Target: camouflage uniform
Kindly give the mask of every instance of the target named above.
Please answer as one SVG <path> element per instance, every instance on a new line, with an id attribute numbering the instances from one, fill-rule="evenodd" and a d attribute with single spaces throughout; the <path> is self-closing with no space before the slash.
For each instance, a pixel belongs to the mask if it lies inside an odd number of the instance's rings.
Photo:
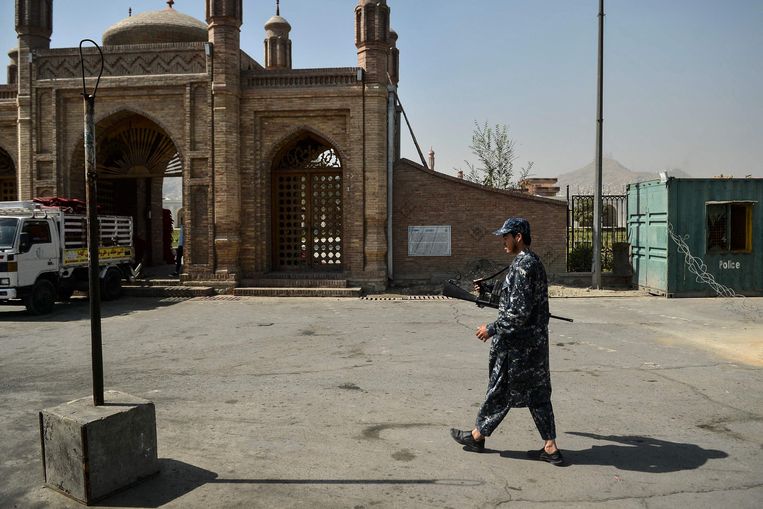
<path id="1" fill-rule="evenodd" d="M 489 383 L 485 401 L 478 412 L 476 427 L 483 436 L 490 436 L 512 407 L 529 407 L 534 420 L 543 440 L 555 439 L 555 429 L 551 397 L 549 361 L 548 328 L 549 316 L 547 278 L 544 267 L 538 256 L 532 251 L 524 250 L 515 257 L 501 288 L 498 319 L 487 326 L 488 334 L 492 337 L 489 361 Z"/>

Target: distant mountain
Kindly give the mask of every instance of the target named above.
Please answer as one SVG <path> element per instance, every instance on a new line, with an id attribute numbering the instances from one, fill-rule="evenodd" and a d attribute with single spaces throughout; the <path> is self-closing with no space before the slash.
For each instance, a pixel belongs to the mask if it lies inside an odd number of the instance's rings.
<path id="1" fill-rule="evenodd" d="M 630 170 L 614 159 L 604 158 L 602 164 L 602 189 L 604 194 L 624 194 L 626 190 L 626 184 L 654 180 L 659 178 L 659 172 L 638 172 Z M 592 162 L 585 167 L 559 175 L 557 184 L 560 188 L 559 196 L 565 196 L 569 185 L 570 195 L 585 194 L 593 194 L 595 183 L 595 162 Z M 681 178 L 690 178 L 691 176 L 680 170 L 668 170 L 669 176 Z"/>

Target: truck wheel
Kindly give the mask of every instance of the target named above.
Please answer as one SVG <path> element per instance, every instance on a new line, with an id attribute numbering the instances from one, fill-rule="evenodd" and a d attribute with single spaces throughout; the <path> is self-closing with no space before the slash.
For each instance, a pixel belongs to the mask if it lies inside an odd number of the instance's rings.
<path id="1" fill-rule="evenodd" d="M 25 300 L 25 304 L 28 312 L 34 315 L 43 315 L 51 312 L 55 304 L 56 293 L 54 285 L 50 281 L 42 279 L 37 281 L 34 286 L 30 295 Z"/>
<path id="2" fill-rule="evenodd" d="M 116 269 L 109 269 L 101 282 L 101 298 L 106 301 L 118 299 L 122 294 L 122 286 L 121 282 L 122 278 L 120 272 Z"/>

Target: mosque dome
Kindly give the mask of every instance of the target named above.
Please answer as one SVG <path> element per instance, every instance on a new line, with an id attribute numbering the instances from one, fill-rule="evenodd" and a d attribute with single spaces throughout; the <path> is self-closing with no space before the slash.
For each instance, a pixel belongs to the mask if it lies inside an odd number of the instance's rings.
<path id="1" fill-rule="evenodd" d="M 165 43 L 194 42 L 208 42 L 207 24 L 191 16 L 179 12 L 170 6 L 163 10 L 146 12 L 131 16 L 109 27 L 103 34 L 103 46 L 116 45 L 148 44 Z"/>
<path id="2" fill-rule="evenodd" d="M 267 36 L 287 36 L 291 30 L 291 26 L 286 19 L 279 15 L 275 15 L 268 20 L 265 25 L 265 29 L 267 33 Z"/>

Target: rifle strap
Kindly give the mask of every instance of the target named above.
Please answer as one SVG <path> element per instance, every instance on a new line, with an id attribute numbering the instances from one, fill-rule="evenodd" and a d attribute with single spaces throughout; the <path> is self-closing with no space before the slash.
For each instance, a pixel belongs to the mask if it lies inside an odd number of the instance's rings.
<path id="1" fill-rule="evenodd" d="M 493 279 L 511 267 L 511 263 L 494 274 L 490 276 L 477 279 L 473 281 L 474 285 L 484 281 Z"/>

